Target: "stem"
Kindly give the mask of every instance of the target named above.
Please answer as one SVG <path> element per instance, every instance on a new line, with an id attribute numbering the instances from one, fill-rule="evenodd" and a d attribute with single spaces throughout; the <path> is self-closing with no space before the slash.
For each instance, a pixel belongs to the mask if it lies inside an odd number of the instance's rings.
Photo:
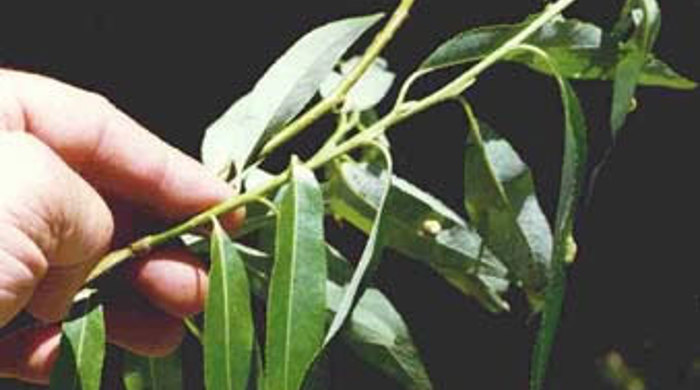
<path id="1" fill-rule="evenodd" d="M 511 51 L 518 48 L 522 43 L 546 23 L 577 0 L 561 0 L 552 4 L 529 25 L 517 34 L 484 58 L 460 76 L 439 90 L 421 100 L 404 102 L 409 89 L 413 82 L 425 73 L 419 70 L 408 78 L 401 89 L 397 103 L 392 111 L 365 131 L 357 134 L 333 150 L 329 151 L 321 151 L 311 158 L 307 164 L 309 168 L 314 169 L 328 161 L 333 159 L 369 142 L 381 134 L 388 128 L 400 122 L 441 102 L 457 97 L 466 89 L 475 82 L 478 75 L 500 60 Z"/>
<path id="2" fill-rule="evenodd" d="M 85 284 L 87 285 L 98 277 L 122 262 L 134 256 L 134 253 L 131 247 L 127 247 L 112 252 L 103 257 L 93 270 L 91 272 L 87 278 Z"/>
<path id="3" fill-rule="evenodd" d="M 420 69 L 409 76 L 402 85 L 400 90 L 395 104 L 395 108 L 401 106 L 405 102 L 410 88 L 417 79 L 430 72 L 430 69 Z"/>
<path id="4" fill-rule="evenodd" d="M 345 137 L 347 133 L 358 125 L 359 121 L 359 113 L 355 112 L 349 117 L 344 113 L 340 113 L 339 118 L 338 125 L 335 131 L 327 140 L 318 152 L 319 153 L 324 153 L 336 147 L 341 140 Z"/>
<path id="5" fill-rule="evenodd" d="M 460 76 L 433 94 L 419 102 L 421 106 L 425 106 L 425 108 L 418 108 L 420 111 L 435 104 L 452 98 L 460 94 L 474 82 L 477 76 L 494 64 L 499 61 L 510 52 L 521 44 L 534 33 L 550 20 L 576 1 L 577 0 L 561 0 L 550 5 L 530 24 L 512 38 L 492 52 Z"/>
<path id="6" fill-rule="evenodd" d="M 225 213 L 229 212 L 245 204 L 257 201 L 265 195 L 283 184 L 287 179 L 287 175 L 284 173 L 274 177 L 268 182 L 250 192 L 235 196 L 161 233 L 146 236 L 134 242 L 127 247 L 116 251 L 109 254 L 102 259 L 88 277 L 85 283 L 89 283 L 129 258 L 147 253 L 153 248 L 163 244 L 177 237 L 209 222 L 213 218 Z"/>
<path id="7" fill-rule="evenodd" d="M 305 163 L 306 167 L 313 170 L 322 166 L 340 156 L 369 143 L 392 126 L 443 101 L 451 99 L 459 95 L 475 81 L 477 76 L 521 44 L 549 20 L 574 2 L 576 0 L 561 0 L 551 5 L 526 28 L 450 83 L 432 94 L 418 101 L 399 102 L 391 112 L 367 129 L 356 134 L 341 144 L 334 147 L 323 148 Z M 235 196 L 213 207 L 166 231 L 145 237 L 133 243 L 128 247 L 112 252 L 102 259 L 87 279 L 87 284 L 130 257 L 149 252 L 153 248 L 209 222 L 211 218 L 231 211 L 247 203 L 258 200 L 265 195 L 279 187 L 287 181 L 288 175 L 284 171 L 266 183 L 250 192 Z M 390 39 L 393 34 L 406 17 L 408 11 L 414 0 L 403 1 L 383 31 L 377 36 L 365 55 L 370 64 Z M 285 131 L 289 133 L 291 128 L 298 132 L 319 117 L 315 118 L 301 127 L 290 125 Z M 349 79 L 355 78 L 354 82 L 348 81 L 349 89 L 359 76 L 353 76 L 357 72 L 352 72 Z M 405 97 L 411 82 L 407 82 L 401 96 Z M 408 79 L 412 82 L 421 74 L 416 72 L 418 76 Z M 328 110 L 332 109 L 333 105 L 329 105 Z"/>
<path id="8" fill-rule="evenodd" d="M 198 340 L 200 344 L 203 342 L 202 332 L 201 331 L 197 326 L 192 319 L 192 318 L 187 317 L 183 319 L 183 321 L 185 325 L 192 335 Z"/>
<path id="9" fill-rule="evenodd" d="M 386 25 L 375 37 L 372 43 L 366 50 L 358 65 L 347 75 L 332 95 L 321 101 L 274 136 L 262 149 L 260 155 L 261 159 L 268 155 L 280 146 L 299 133 L 342 102 L 349 91 L 354 86 L 383 50 L 409 15 L 409 11 L 415 0 L 401 0 L 401 2 Z"/>

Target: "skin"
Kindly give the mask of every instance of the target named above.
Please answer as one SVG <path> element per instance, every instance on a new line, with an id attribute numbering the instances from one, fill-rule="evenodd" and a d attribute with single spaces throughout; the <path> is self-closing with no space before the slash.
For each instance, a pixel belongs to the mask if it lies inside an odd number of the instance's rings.
<path id="1" fill-rule="evenodd" d="M 164 143 L 100 96 L 41 76 L 0 69 L 0 242 L 0 329 L 23 310 L 40 321 L 37 326 L 14 332 L 0 339 L 0 377 L 11 377 L 34 383 L 47 383 L 58 352 L 60 324 L 74 296 L 97 261 L 111 249 L 129 242 L 138 236 L 144 226 L 172 223 L 201 211 L 233 195 L 232 189 L 207 171 L 196 161 Z M 125 265 L 105 307 L 108 341 L 134 352 L 154 356 L 166 355 L 178 346 L 184 334 L 181 318 L 202 311 L 208 285 L 205 266 L 181 248 L 161 249 Z M 243 220 L 243 211 L 235 211 L 221 220 L 226 228 L 235 229 Z"/>

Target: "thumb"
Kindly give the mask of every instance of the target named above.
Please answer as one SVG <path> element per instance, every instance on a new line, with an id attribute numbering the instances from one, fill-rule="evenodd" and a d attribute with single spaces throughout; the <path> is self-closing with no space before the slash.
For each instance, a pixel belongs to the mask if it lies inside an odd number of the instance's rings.
<path id="1" fill-rule="evenodd" d="M 99 194 L 49 148 L 33 136 L 23 132 L 0 132 L 0 249 L 0 328 L 24 308 L 36 318 L 49 322 L 59 320 L 67 311 L 74 295 L 95 263 L 108 250 L 113 230 L 113 221 L 111 213 Z"/>

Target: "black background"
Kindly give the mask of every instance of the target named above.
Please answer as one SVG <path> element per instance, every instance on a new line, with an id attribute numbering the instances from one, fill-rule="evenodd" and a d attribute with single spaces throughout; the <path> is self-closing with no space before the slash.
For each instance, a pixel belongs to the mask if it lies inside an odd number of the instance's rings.
<path id="1" fill-rule="evenodd" d="M 700 389 L 699 379 L 689 373 L 693 358 L 700 357 L 700 288 L 695 245 L 697 144 L 693 142 L 698 128 L 700 93 L 644 88 L 638 92 L 639 109 L 630 117 L 592 196 L 582 205 L 576 232 L 580 249 L 576 264 L 570 268 L 570 282 L 562 326 L 551 367 L 550 388 L 575 389 L 606 388 L 599 371 L 599 359 L 612 349 L 622 352 L 628 363 L 643 374 L 650 389 Z M 39 72 L 103 94 L 145 126 L 187 153 L 197 155 L 203 131 L 234 99 L 247 91 L 275 58 L 311 27 L 345 16 L 392 10 L 395 0 L 313 1 L 227 0 L 186 6 L 169 3 L 76 1 L 50 7 L 44 2 L 5 2 L 0 13 L 0 65 Z M 529 355 L 536 325 L 518 293 L 511 294 L 514 308 L 509 314 L 494 317 L 460 295 L 424 267 L 391 254 L 381 268 L 378 282 L 407 319 L 437 389 L 526 389 Z M 561 116 L 556 85 L 549 79 L 511 65 L 499 65 L 485 74 L 468 94 L 478 114 L 509 138 L 533 169 L 541 201 L 549 217 L 553 217 L 561 151 Z M 398 173 L 440 196 L 457 210 L 462 210 L 462 150 L 465 132 L 463 113 L 448 104 L 424 113 L 399 126 L 391 135 Z M 541 8 L 540 1 L 472 0 L 418 0 L 410 20 L 383 54 L 402 80 L 437 45 L 457 32 L 477 25 L 517 21 Z M 700 80 L 699 29 L 700 0 L 662 2 L 663 26 L 656 50 L 660 57 L 684 74 Z M 589 120 L 592 164 L 599 160 L 610 141 L 608 124 L 611 85 L 600 82 L 575 83 Z M 399 387 L 369 370 L 345 350 L 338 348 L 332 356 L 333 389 L 393 389 Z M 622 1 L 579 1 L 566 14 L 607 26 L 613 24 Z M 416 94 L 425 93 L 443 79 L 439 77 L 417 85 Z M 296 145 L 303 149 L 318 138 L 319 129 Z"/>

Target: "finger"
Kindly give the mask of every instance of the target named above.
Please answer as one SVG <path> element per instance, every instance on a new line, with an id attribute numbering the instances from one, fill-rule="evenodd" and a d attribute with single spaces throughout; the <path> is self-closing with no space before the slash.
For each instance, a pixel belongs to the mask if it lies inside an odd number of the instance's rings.
<path id="1" fill-rule="evenodd" d="M 126 265 L 125 273 L 131 285 L 138 291 L 154 306 L 173 316 L 181 318 L 197 314 L 203 310 L 208 288 L 207 269 L 195 256 L 183 249 L 170 248 L 155 252 L 144 259 L 139 259 Z"/>
<path id="2" fill-rule="evenodd" d="M 148 356 L 165 356 L 173 351 L 181 342 L 184 332 L 181 321 L 158 311 L 142 301 L 132 299 L 106 305 L 105 316 L 108 341 L 132 352 Z M 60 325 L 49 325 L 40 327 L 22 329 L 0 339 L 0 378 L 13 378 L 36 384 L 48 384 L 52 369 L 58 357 L 60 349 Z"/>
<path id="3" fill-rule="evenodd" d="M 173 352 L 180 344 L 184 335 L 184 328 L 180 319 L 169 315 L 153 307 L 140 298 L 132 296 L 123 296 L 105 305 L 105 315 L 107 338 L 109 342 L 137 354 L 149 356 L 165 356 Z"/>
<path id="4" fill-rule="evenodd" d="M 25 304 L 28 311 L 36 317 L 48 322 L 54 322 L 61 318 L 70 305 L 72 297 L 81 285 L 93 265 L 108 248 L 112 237 L 113 223 L 111 213 L 96 191 L 70 168 L 50 149 L 30 134 L 17 132 L 0 132 L 0 176 L 4 182 L 0 195 L 0 326 L 5 325 Z"/>
<path id="5" fill-rule="evenodd" d="M 36 384 L 48 384 L 52 368 L 59 354 L 60 340 L 60 327 L 56 325 L 48 325 L 50 326 L 24 329 L 0 339 L 0 378 L 13 378 Z"/>
<path id="6" fill-rule="evenodd" d="M 161 217 L 175 220 L 194 214 L 231 196 L 234 192 L 226 183 L 216 178 L 196 161 L 166 144 L 115 108 L 104 98 L 47 78 L 19 72 L 0 70 L 0 130 L 23 130 L 32 133 L 58 153 L 66 162 L 83 175 L 99 189 L 147 206 Z M 228 216 L 228 225 L 238 225 L 243 218 L 239 211 Z"/>

